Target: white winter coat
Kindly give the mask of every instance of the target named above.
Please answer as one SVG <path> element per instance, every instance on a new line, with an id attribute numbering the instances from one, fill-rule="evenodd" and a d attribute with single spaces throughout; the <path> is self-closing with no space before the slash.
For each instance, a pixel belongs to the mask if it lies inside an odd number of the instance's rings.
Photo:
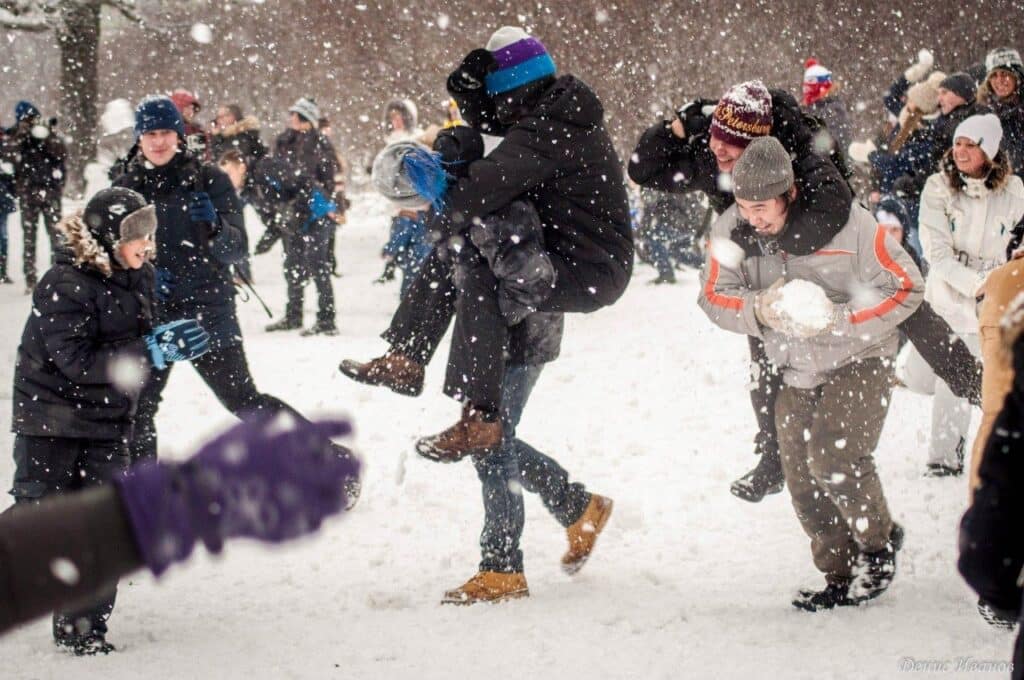
<path id="1" fill-rule="evenodd" d="M 976 293 L 990 271 L 1006 261 L 1006 249 L 1013 228 L 1024 216 L 1024 184 L 1018 176 L 1010 175 L 1004 184 L 993 190 L 986 188 L 983 180 L 968 179 L 965 187 L 959 191 L 953 191 L 945 174 L 940 172 L 929 176 L 921 197 L 919 220 L 920 239 L 930 268 L 926 283 L 925 298 L 957 333 L 977 334 Z"/>

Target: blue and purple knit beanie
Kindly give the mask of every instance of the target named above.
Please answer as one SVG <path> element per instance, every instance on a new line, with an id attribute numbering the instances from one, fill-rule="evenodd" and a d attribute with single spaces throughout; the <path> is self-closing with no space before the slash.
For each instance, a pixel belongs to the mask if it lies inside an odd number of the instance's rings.
<path id="1" fill-rule="evenodd" d="M 486 88 L 488 95 L 492 96 L 513 90 L 524 85 L 555 74 L 556 68 L 555 64 L 540 41 L 526 33 L 522 28 L 505 26 L 499 29 L 491 36 L 485 48 L 491 52 L 498 64 L 498 70 L 486 76 Z"/>

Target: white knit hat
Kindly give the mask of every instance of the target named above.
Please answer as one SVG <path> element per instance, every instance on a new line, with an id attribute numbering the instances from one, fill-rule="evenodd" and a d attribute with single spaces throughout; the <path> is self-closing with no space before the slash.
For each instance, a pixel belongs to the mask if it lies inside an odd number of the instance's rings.
<path id="1" fill-rule="evenodd" d="M 1003 130 L 1000 120 L 996 115 L 990 113 L 986 114 L 970 116 L 961 123 L 956 129 L 953 136 L 954 142 L 957 138 L 964 137 L 979 145 L 990 161 L 994 159 L 999 150 L 1003 135 Z"/>

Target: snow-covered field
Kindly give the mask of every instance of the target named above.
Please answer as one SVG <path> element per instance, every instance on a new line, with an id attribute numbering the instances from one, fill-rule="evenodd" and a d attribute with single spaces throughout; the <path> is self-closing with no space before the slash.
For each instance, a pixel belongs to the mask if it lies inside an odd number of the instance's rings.
<path id="1" fill-rule="evenodd" d="M 757 461 L 750 453 L 754 426 L 746 391 L 746 340 L 713 327 L 696 306 L 696 272 L 682 274 L 680 285 L 650 287 L 653 269 L 639 266 L 632 287 L 614 308 L 568 320 L 562 359 L 546 369 L 521 423 L 520 436 L 553 456 L 591 489 L 615 498 L 616 511 L 587 568 L 571 579 L 558 569 L 565 534 L 535 499 L 528 500 L 524 547 L 531 598 L 499 606 L 441 607 L 439 596 L 476 572 L 481 511 L 479 484 L 470 462 L 446 467 L 416 457 L 413 440 L 453 423 L 459 408 L 441 393 L 444 352 L 428 370 L 425 394 L 415 400 L 351 382 L 336 371 L 340 358 L 370 358 L 385 348 L 379 337 L 397 303 L 398 285 L 371 285 L 382 266 L 377 253 L 387 234 L 384 207 L 376 200 L 359 198 L 337 240 L 342 278 L 335 281 L 340 337 L 319 339 L 263 332 L 267 317 L 256 303 L 240 304 L 247 353 L 258 385 L 307 413 L 351 413 L 358 428 L 356 442 L 366 461 L 365 489 L 359 507 L 310 539 L 275 550 L 243 541 L 230 544 L 221 559 L 202 552 L 158 581 L 143 572 L 122 583 L 108 638 L 120 649 L 109 657 L 79 659 L 55 651 L 46 620 L 29 625 L 0 640 L 0 678 L 418 678 L 784 678 L 1005 677 L 1006 672 L 969 672 L 962 664 L 1008 659 L 1013 637 L 990 629 L 975 612 L 973 596 L 955 572 L 956 526 L 966 500 L 964 480 L 923 480 L 930 409 L 925 398 L 898 391 L 877 456 L 891 508 L 908 533 L 890 592 L 866 607 L 818 614 L 799 613 L 788 604 L 797 587 L 821 583 L 785 493 L 752 506 L 729 495 L 729 482 Z M 191 369 L 175 369 L 158 420 L 164 457 L 179 457 L 233 421 Z M 30 302 L 20 286 L 20 228 L 11 218 L 12 270 L 19 285 L 0 287 L 0 486 L 11 479 L 10 386 L 16 348 Z M 277 314 L 285 305 L 278 250 L 254 259 L 258 289 Z M 909 660 L 947 665 L 935 674 L 905 670 Z M 315 294 L 307 290 L 307 323 L 312 323 Z"/>

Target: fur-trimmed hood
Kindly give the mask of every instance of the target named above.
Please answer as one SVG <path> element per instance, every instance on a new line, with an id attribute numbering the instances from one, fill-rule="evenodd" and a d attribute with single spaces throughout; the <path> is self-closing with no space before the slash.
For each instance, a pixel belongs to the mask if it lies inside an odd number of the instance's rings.
<path id="1" fill-rule="evenodd" d="M 108 248 L 98 240 L 85 223 L 82 210 L 64 218 L 58 222 L 57 229 L 64 234 L 66 247 L 75 265 L 89 267 L 109 278 L 113 273 L 112 257 L 117 263 L 119 268 L 124 268 L 124 263 L 120 262 L 116 249 L 120 239 Z M 155 209 L 151 204 L 129 216 L 128 220 L 134 215 L 155 219 Z M 152 262 L 155 258 L 155 248 L 149 252 L 148 260 Z M 154 214 L 142 216 L 143 211 Z M 132 234 L 134 238 L 141 234 Z"/>
<path id="2" fill-rule="evenodd" d="M 217 133 L 225 137 L 230 137 L 251 131 L 259 132 L 261 126 L 258 120 L 253 116 L 246 116 L 240 120 L 217 131 Z"/>

